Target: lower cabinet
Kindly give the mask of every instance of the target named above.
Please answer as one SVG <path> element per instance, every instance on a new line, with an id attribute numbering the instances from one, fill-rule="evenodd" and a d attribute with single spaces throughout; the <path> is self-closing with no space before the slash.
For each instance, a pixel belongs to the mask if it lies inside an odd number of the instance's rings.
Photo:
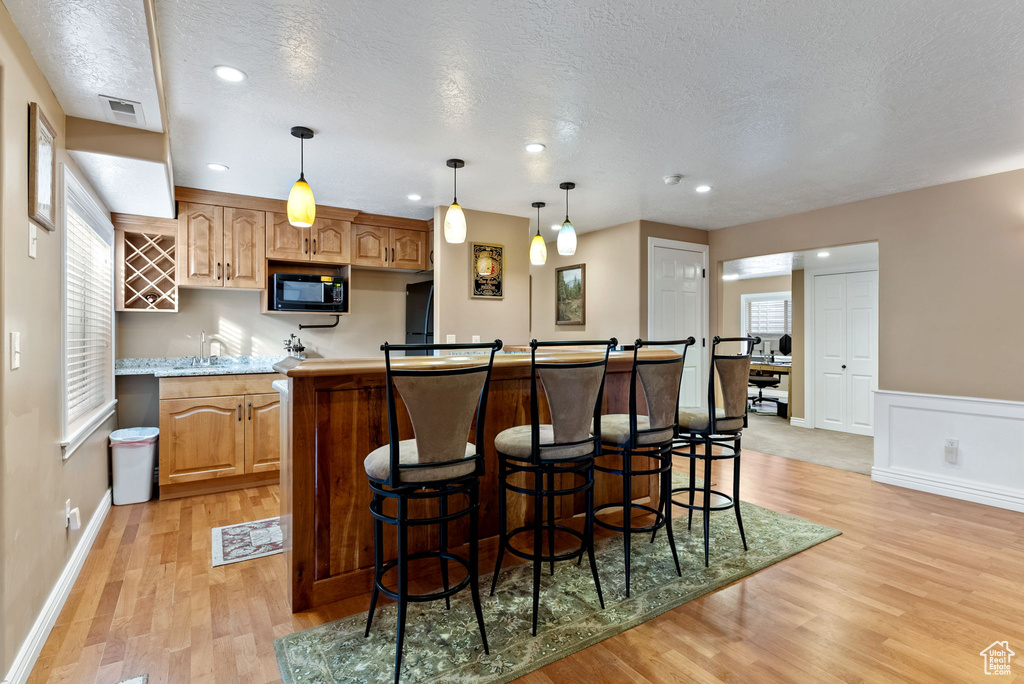
<path id="1" fill-rule="evenodd" d="M 277 375 L 259 376 L 220 376 L 161 379 L 159 465 L 159 478 L 162 499 L 257 485 L 276 481 L 280 465 L 280 398 L 277 392 L 266 392 Z M 241 393 L 246 390 L 258 390 L 260 393 Z M 197 396 L 206 393 L 212 396 Z"/>

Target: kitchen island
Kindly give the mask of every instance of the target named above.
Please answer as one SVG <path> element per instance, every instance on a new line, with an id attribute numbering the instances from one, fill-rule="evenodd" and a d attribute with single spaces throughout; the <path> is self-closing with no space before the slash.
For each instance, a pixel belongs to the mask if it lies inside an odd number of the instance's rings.
<path id="1" fill-rule="evenodd" d="M 368 508 L 370 494 L 362 460 L 374 449 L 388 442 L 384 359 L 331 360 L 287 358 L 274 367 L 288 379 L 274 383 L 281 396 L 281 524 L 285 539 L 291 608 L 296 612 L 370 591 L 373 574 L 372 520 Z M 530 354 L 499 354 L 495 359 L 488 403 L 484 450 L 487 468 L 481 482 L 480 536 L 484 553 L 496 546 L 498 527 L 498 484 L 494 436 L 508 427 L 530 423 Z M 632 352 L 613 352 L 609 360 L 603 407 L 604 413 L 627 413 Z M 476 365 L 480 356 L 410 357 L 393 360 L 394 367 Z M 598 472 L 595 484 L 595 505 L 621 499 L 621 480 Z M 410 538 L 411 553 L 436 547 L 437 526 L 412 527 Z M 555 516 L 564 521 L 583 511 L 584 494 L 559 499 Z M 525 498 L 510 496 L 508 521 L 510 529 L 530 520 Z M 631 493 L 635 501 L 657 495 L 656 480 L 637 477 Z M 545 359 L 585 360 L 596 358 L 604 352 L 574 351 L 544 354 Z M 465 519 L 451 525 L 452 547 L 465 543 L 467 531 Z M 400 411 L 400 439 L 412 439 L 412 428 L 404 411 Z M 395 535 L 386 529 L 384 559 L 394 558 Z M 671 351 L 643 350 L 643 357 L 670 356 Z M 550 421 L 542 396 L 541 422 Z M 640 412 L 647 410 L 640 391 L 637 404 Z M 415 564 L 411 573 L 433 571 L 432 567 L 417 568 Z M 415 517 L 431 512 L 413 507 Z"/>

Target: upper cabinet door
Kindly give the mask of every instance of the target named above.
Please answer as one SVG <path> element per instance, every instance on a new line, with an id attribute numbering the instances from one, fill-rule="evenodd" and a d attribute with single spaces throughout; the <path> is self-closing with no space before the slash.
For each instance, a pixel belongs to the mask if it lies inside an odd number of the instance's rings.
<path id="1" fill-rule="evenodd" d="M 354 224 L 351 226 L 352 236 L 352 264 L 360 266 L 383 267 L 389 266 L 389 228 Z"/>
<path id="2" fill-rule="evenodd" d="M 304 261 L 308 261 L 310 257 L 310 229 L 295 227 L 290 224 L 285 213 L 276 213 L 266 212 L 266 230 L 267 234 L 266 247 L 266 258 Z"/>
<path id="3" fill-rule="evenodd" d="M 223 282 L 223 265 L 224 261 L 223 238 L 223 208 L 209 205 L 183 203 L 179 205 L 178 224 L 178 259 L 179 285 L 197 287 L 220 287 Z"/>
<path id="4" fill-rule="evenodd" d="M 311 231 L 311 261 L 336 264 L 348 264 L 351 260 L 351 222 L 341 220 L 316 218 Z"/>
<path id="5" fill-rule="evenodd" d="M 266 245 L 265 212 L 225 207 L 224 212 L 224 287 L 261 289 L 266 287 Z"/>
<path id="6" fill-rule="evenodd" d="M 428 266 L 428 232 L 391 228 L 390 233 L 390 246 L 391 252 L 387 266 L 394 268 L 416 270 L 426 270 Z"/>

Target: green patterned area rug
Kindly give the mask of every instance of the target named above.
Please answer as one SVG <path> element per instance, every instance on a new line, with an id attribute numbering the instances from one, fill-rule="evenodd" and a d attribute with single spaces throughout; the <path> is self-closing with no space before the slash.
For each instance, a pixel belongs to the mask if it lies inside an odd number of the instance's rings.
<path id="1" fill-rule="evenodd" d="M 503 684 L 607 638 L 840 534 L 837 530 L 743 502 L 742 511 L 750 551 L 744 553 L 732 511 L 711 515 L 711 568 L 704 568 L 700 514 L 695 514 L 693 532 L 687 532 L 685 518 L 676 518 L 674 528 L 683 576 L 677 576 L 664 530 L 652 545 L 641 533 L 633 536 L 631 598 L 625 599 L 622 537 L 613 535 L 596 542 L 596 555 L 607 609 L 600 609 L 587 561 L 556 563 L 555 575 L 542 574 L 538 637 L 531 636 L 532 594 L 532 563 L 503 568 L 495 596 L 489 596 L 490 573 L 479 580 L 491 654 L 483 651 L 468 589 L 452 597 L 451 610 L 445 610 L 444 601 L 411 604 L 408 613 L 401 681 L 408 683 L 466 684 Z M 274 642 L 284 684 L 325 684 L 387 682 L 393 681 L 396 628 L 395 604 L 378 606 L 369 638 L 364 638 L 365 612 L 283 637 Z"/>

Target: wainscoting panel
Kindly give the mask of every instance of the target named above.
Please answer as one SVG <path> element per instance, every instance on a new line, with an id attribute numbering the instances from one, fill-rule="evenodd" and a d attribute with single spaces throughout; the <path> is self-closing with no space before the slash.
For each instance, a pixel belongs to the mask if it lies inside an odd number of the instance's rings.
<path id="1" fill-rule="evenodd" d="M 872 480 L 994 506 L 1024 512 L 1024 402 L 1017 402 L 887 391 L 876 391 L 875 397 L 876 434 Z M 947 439 L 959 440 L 957 463 L 946 462 L 944 447 Z"/>

